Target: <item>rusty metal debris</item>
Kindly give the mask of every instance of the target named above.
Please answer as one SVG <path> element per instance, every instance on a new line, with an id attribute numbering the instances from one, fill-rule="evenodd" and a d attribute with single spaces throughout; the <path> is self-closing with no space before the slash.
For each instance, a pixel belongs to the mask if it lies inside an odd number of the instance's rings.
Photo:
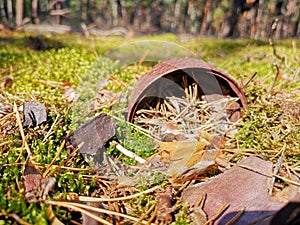
<path id="1" fill-rule="evenodd" d="M 241 116 L 241 108 L 247 108 L 247 100 L 243 92 L 234 79 L 228 74 L 219 70 L 207 63 L 201 60 L 193 58 L 178 58 L 160 63 L 155 66 L 142 77 L 141 77 L 136 86 L 133 93 L 132 93 L 128 108 L 128 116 L 127 118 L 129 122 L 133 122 L 136 114 L 139 109 L 143 109 L 148 105 L 154 104 L 153 100 L 156 97 L 162 98 L 181 95 L 183 91 L 182 77 L 186 75 L 187 80 L 190 84 L 195 83 L 199 86 L 199 95 L 206 95 L 217 94 L 226 96 L 237 97 L 240 108 L 236 111 L 239 111 Z M 181 87 L 181 91 L 177 89 Z"/>
<path id="2" fill-rule="evenodd" d="M 137 124 L 146 129 L 153 138 L 159 141 L 196 141 L 199 137 L 199 132 L 207 132 L 214 137 L 234 134 L 237 129 L 237 122 L 242 116 L 241 108 L 247 108 L 247 104 L 246 97 L 233 78 L 200 60 L 191 58 L 182 58 L 180 59 L 174 59 L 158 64 L 141 78 L 136 86 L 129 103 L 128 114 L 127 118 L 129 122 Z"/>

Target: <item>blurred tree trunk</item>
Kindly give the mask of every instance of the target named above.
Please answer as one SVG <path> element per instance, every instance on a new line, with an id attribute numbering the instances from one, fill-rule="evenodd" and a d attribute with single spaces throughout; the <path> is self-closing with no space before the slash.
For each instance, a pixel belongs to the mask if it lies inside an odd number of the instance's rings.
<path id="1" fill-rule="evenodd" d="M 112 26 L 117 26 L 118 24 L 118 7 L 117 0 L 111 0 L 112 14 Z"/>
<path id="2" fill-rule="evenodd" d="M 126 22 L 127 24 L 128 25 L 129 20 L 126 8 L 126 4 L 125 0 L 120 0 L 120 14 L 122 18 L 122 25 L 125 26 L 126 26 Z"/>
<path id="3" fill-rule="evenodd" d="M 212 29 L 211 27 L 213 19 L 213 13 L 214 9 L 213 2 L 215 2 L 217 1 L 207 0 L 205 4 L 204 11 L 204 16 L 202 22 L 200 33 L 202 35 L 211 35 L 212 33 Z"/>
<path id="4" fill-rule="evenodd" d="M 161 20 L 163 13 L 163 8 L 162 1 L 158 0 L 156 0 L 152 2 L 150 12 L 149 10 L 150 24 L 151 26 L 154 30 L 156 32 L 161 30 Z"/>
<path id="5" fill-rule="evenodd" d="M 1 16 L 1 22 L 5 23 L 4 24 L 4 25 L 8 25 L 7 17 L 5 8 L 4 4 L 4 0 L 0 0 L 0 4 Z"/>
<path id="6" fill-rule="evenodd" d="M 17 26 L 21 26 L 22 25 L 23 17 L 23 0 L 16 0 L 16 6 L 15 4 L 16 9 L 15 7 L 16 11 L 16 24 Z"/>
<path id="7" fill-rule="evenodd" d="M 237 0 L 230 0 L 230 3 L 229 12 L 227 15 L 225 22 L 223 23 L 222 32 L 222 37 L 238 37 L 239 35 L 237 28 L 239 17 L 239 12 L 241 7 L 243 3 L 243 1 Z"/>
<path id="8" fill-rule="evenodd" d="M 56 24 L 60 24 L 60 17 L 62 16 L 58 15 L 56 16 L 55 17 L 55 22 Z M 59 1 L 57 4 L 56 2 L 55 8 L 56 10 L 60 10 L 62 7 L 61 8 L 61 4 Z"/>
<path id="9" fill-rule="evenodd" d="M 33 22 L 36 24 L 40 24 L 40 20 L 38 16 L 38 0 L 32 0 L 32 12 Z"/>
<path id="10" fill-rule="evenodd" d="M 176 0 L 174 8 L 174 19 L 172 23 L 171 24 L 171 30 L 172 32 L 176 32 L 178 31 L 178 27 L 180 22 L 180 18 L 181 6 L 181 0 Z"/>
<path id="11" fill-rule="evenodd" d="M 13 27 L 13 13 L 12 0 L 7 0 L 7 9 L 8 19 L 8 23 L 10 27 Z"/>

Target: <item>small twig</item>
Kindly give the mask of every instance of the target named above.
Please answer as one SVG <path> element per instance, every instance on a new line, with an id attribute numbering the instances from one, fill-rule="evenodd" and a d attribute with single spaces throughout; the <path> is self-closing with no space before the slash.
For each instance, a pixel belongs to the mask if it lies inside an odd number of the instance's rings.
<path id="1" fill-rule="evenodd" d="M 284 61 L 285 58 L 278 55 L 276 49 L 276 47 L 274 43 L 274 37 L 273 37 L 277 28 L 278 23 L 278 19 L 277 17 L 273 23 L 271 28 L 272 28 L 271 34 L 269 39 L 269 43 L 273 50 L 273 55 L 277 58 L 282 61 Z"/>
<path id="2" fill-rule="evenodd" d="M 276 70 L 276 74 L 271 86 L 270 89 L 269 93 L 272 93 L 273 90 L 277 80 L 281 72 L 280 71 L 279 65 L 276 63 L 273 64 Z"/>
<path id="3" fill-rule="evenodd" d="M 279 171 L 279 167 L 280 169 L 282 162 L 283 164 L 283 158 L 284 157 L 280 156 L 275 166 L 274 170 L 274 174 L 275 174 L 277 175 Z M 269 195 L 272 195 L 273 189 L 275 182 L 275 177 L 272 177 L 272 178 L 269 191 Z"/>
<path id="4" fill-rule="evenodd" d="M 18 111 L 16 103 L 14 101 L 14 106 L 13 108 L 16 115 L 17 122 L 19 127 L 21 136 L 26 150 L 28 155 L 29 158 L 32 154 L 29 147 L 28 143 L 27 143 L 23 128 L 19 112 Z"/>
<path id="5" fill-rule="evenodd" d="M 257 72 L 255 72 L 249 79 L 246 83 L 242 85 L 242 89 L 246 88 L 253 79 L 254 79 L 257 74 Z"/>
<path id="6" fill-rule="evenodd" d="M 128 150 L 121 145 L 117 142 L 115 141 L 110 142 L 113 144 L 114 144 L 117 149 L 125 155 L 137 161 L 138 163 L 143 164 L 147 161 L 145 160 L 139 156 L 132 152 Z"/>

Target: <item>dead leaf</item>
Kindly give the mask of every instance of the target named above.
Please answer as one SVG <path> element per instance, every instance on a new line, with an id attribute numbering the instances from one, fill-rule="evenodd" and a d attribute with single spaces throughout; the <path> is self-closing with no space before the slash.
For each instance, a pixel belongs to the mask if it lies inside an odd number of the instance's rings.
<path id="1" fill-rule="evenodd" d="M 35 201 L 36 199 L 35 192 L 40 185 L 42 178 L 42 173 L 40 170 L 30 158 L 28 157 L 24 165 L 23 176 L 22 176 L 24 184 L 25 190 L 25 198 L 29 201 Z"/>
<path id="2" fill-rule="evenodd" d="M 82 225 L 97 225 L 100 223 L 94 219 L 90 217 L 83 213 L 82 214 Z M 102 203 L 94 202 L 87 202 L 87 205 L 90 206 L 98 208 L 104 208 L 104 205 Z M 97 216 L 103 216 L 101 217 L 105 216 L 101 213 L 96 212 L 92 211 L 89 211 L 92 213 L 96 215 Z"/>
<path id="3" fill-rule="evenodd" d="M 42 173 L 40 170 L 32 160 L 28 157 L 24 165 L 24 168 L 22 178 L 24 183 L 25 193 L 25 197 L 29 202 L 33 202 L 38 200 L 41 199 L 46 199 L 49 194 L 49 193 L 53 188 L 55 184 L 56 180 L 52 177 L 48 177 L 44 178 L 42 177 Z"/>
<path id="4" fill-rule="evenodd" d="M 173 178 L 177 178 L 181 174 L 183 173 L 184 169 L 189 169 L 200 161 L 204 153 L 204 148 L 210 143 L 204 139 L 200 139 L 199 141 L 193 141 L 171 142 L 159 142 L 159 148 L 162 152 L 162 156 L 161 161 L 169 163 L 169 167 L 167 171 L 167 175 Z"/>

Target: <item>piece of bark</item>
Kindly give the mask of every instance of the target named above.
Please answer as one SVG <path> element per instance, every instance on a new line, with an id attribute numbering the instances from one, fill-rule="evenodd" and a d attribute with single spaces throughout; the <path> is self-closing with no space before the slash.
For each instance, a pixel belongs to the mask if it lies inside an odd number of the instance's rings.
<path id="1" fill-rule="evenodd" d="M 35 127 L 40 124 L 46 121 L 47 121 L 47 114 L 45 105 L 39 102 L 26 102 L 23 104 L 23 108 L 24 118 L 23 125 L 24 127 L 28 127 L 30 126 Z"/>
<path id="2" fill-rule="evenodd" d="M 111 121 L 111 117 L 103 113 L 88 121 L 81 126 L 76 130 L 69 135 L 66 139 L 68 143 L 76 149 L 81 143 L 83 144 L 79 150 L 80 153 L 84 155 L 88 161 L 93 163 L 93 166 L 97 166 L 97 164 L 101 164 L 103 158 L 103 154 L 106 149 L 104 145 L 115 135 L 115 124 Z"/>
<path id="3" fill-rule="evenodd" d="M 270 179 L 271 178 L 263 174 L 246 169 L 239 166 L 235 166 L 207 182 L 197 184 L 190 187 L 183 191 L 182 197 L 184 201 L 188 202 L 190 206 L 195 205 L 198 198 L 204 194 L 208 194 L 203 209 L 210 219 L 225 202 L 230 206 L 216 219 L 216 224 L 222 225 L 227 223 L 244 209 L 246 210 L 239 216 L 234 224 L 237 225 L 244 225 L 254 223 L 257 225 L 265 225 L 270 224 L 271 217 L 287 203 L 272 201 L 269 197 L 268 191 Z M 273 164 L 256 157 L 249 157 L 241 160 L 238 164 L 250 167 L 258 171 L 262 171 L 268 174 L 272 173 Z"/>

